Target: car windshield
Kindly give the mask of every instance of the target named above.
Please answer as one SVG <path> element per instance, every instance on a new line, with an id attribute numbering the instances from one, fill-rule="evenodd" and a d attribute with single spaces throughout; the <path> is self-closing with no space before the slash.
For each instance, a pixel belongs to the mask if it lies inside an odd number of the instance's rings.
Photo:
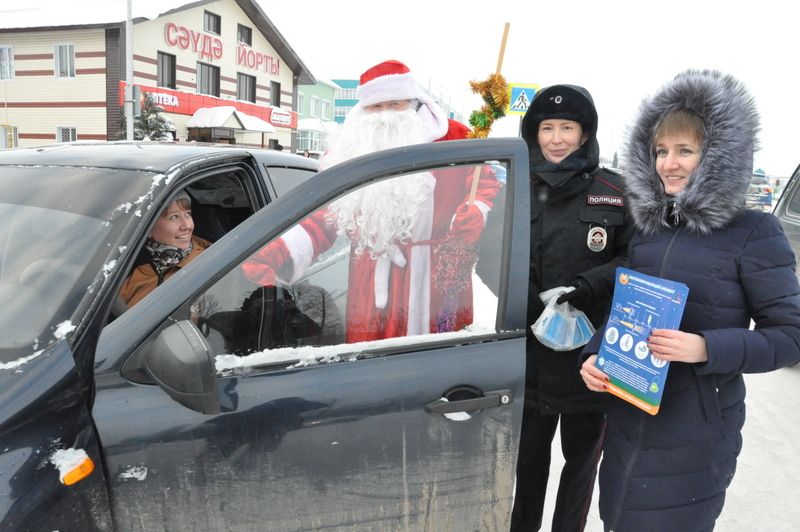
<path id="1" fill-rule="evenodd" d="M 126 250 L 122 235 L 150 204 L 154 177 L 142 172 L 122 172 L 105 169 L 39 167 L 5 167 L 0 170 L 0 251 L 0 301 L 4 302 L 0 315 L 0 368 L 38 352 L 77 328 L 83 316 L 77 309 L 86 309 L 115 268 L 116 259 Z"/>

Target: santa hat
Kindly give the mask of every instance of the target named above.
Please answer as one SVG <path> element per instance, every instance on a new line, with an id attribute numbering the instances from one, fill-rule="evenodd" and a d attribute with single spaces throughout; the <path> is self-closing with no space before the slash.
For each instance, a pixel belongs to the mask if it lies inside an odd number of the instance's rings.
<path id="1" fill-rule="evenodd" d="M 357 106 L 363 108 L 378 103 L 395 100 L 405 100 L 416 99 L 421 103 L 418 113 L 423 121 L 429 140 L 435 140 L 445 135 L 448 130 L 448 121 L 445 112 L 429 96 L 422 91 L 407 66 L 398 60 L 387 60 L 367 69 L 360 77 L 357 92 L 358 101 Z"/>
<path id="2" fill-rule="evenodd" d="M 387 101 L 396 100 L 418 99 L 422 94 L 408 67 L 399 61 L 395 60 L 388 60 L 371 67 L 361 75 L 357 92 L 359 104 L 363 107 Z"/>

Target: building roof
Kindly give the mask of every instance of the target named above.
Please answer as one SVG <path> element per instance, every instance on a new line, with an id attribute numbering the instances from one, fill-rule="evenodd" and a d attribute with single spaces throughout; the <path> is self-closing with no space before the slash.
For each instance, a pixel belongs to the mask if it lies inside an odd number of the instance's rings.
<path id="1" fill-rule="evenodd" d="M 105 0 L 73 0 L 69 2 L 57 2 L 53 0 L 28 0 L 25 5 L 0 9 L 0 32 L 21 32 L 33 30 L 47 30 L 104 27 L 116 27 L 124 24 L 127 16 L 127 3 L 123 0 L 112 2 Z M 316 79 L 261 8 L 256 0 L 234 0 L 253 22 L 288 67 L 295 73 L 298 84 L 316 84 Z M 182 0 L 137 0 L 132 3 L 132 22 L 137 23 L 173 13 L 213 3 L 218 0 L 201 0 L 193 2 Z"/>
<path id="2" fill-rule="evenodd" d="M 187 122 L 187 127 L 209 128 L 210 127 L 232 127 L 236 125 L 235 129 L 270 133 L 274 133 L 276 130 L 271 124 L 257 117 L 250 115 L 238 110 L 232 106 L 221 106 L 210 108 L 201 108 L 197 110 Z M 230 121 L 232 117 L 235 121 Z"/>

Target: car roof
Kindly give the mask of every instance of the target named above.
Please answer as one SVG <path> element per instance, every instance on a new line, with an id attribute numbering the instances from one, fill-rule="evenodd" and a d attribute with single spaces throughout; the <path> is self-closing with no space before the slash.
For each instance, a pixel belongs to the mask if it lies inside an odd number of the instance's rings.
<path id="1" fill-rule="evenodd" d="M 315 170 L 318 168 L 318 161 L 298 155 L 269 149 L 244 147 L 235 145 L 138 141 L 122 141 L 118 142 L 81 142 L 57 144 L 30 148 L 19 148 L 0 151 L 0 166 L 9 165 L 83 166 L 88 167 L 113 168 L 162 173 L 178 164 L 194 159 L 200 159 L 215 154 L 229 153 L 233 156 L 250 154 L 261 162 L 273 166 L 285 166 Z"/>

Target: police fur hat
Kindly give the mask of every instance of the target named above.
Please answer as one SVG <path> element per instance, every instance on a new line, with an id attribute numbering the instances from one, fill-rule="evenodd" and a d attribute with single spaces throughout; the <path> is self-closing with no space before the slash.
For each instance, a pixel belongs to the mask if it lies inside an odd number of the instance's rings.
<path id="1" fill-rule="evenodd" d="M 522 136 L 530 146 L 537 144 L 539 123 L 548 119 L 562 119 L 574 121 L 580 123 L 585 132 L 592 136 L 596 134 L 598 119 L 596 110 L 592 99 L 589 93 L 585 88 L 573 85 L 553 85 L 538 92 L 535 96 L 521 123 L 521 130 Z"/>

